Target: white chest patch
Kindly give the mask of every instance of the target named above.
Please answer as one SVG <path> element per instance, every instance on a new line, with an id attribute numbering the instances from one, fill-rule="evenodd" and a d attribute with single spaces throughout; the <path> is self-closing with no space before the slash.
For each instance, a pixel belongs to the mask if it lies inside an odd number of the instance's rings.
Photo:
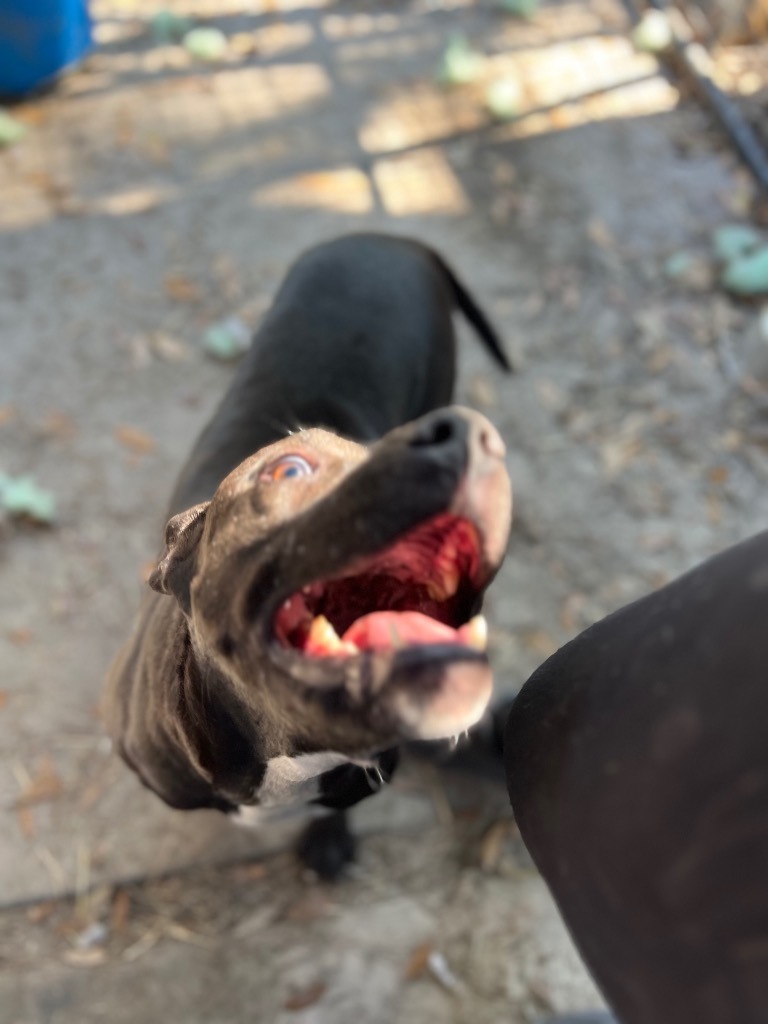
<path id="1" fill-rule="evenodd" d="M 244 825 L 257 825 L 268 820 L 288 816 L 297 811 L 307 811 L 306 804 L 320 796 L 319 776 L 345 764 L 354 764 L 363 768 L 372 767 L 372 762 L 355 760 L 332 750 L 290 757 L 283 755 L 268 760 L 263 780 L 256 794 L 258 806 L 240 806 L 238 813 L 233 817 L 235 821 Z"/>

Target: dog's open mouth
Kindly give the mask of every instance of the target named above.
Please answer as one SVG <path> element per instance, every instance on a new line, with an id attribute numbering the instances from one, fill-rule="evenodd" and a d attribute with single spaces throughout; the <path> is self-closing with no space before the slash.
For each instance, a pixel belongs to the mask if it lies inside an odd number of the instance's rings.
<path id="1" fill-rule="evenodd" d="M 337 577 L 307 585 L 284 601 L 274 618 L 274 635 L 279 644 L 313 658 L 354 656 L 364 651 L 391 651 L 407 647 L 427 645 L 457 645 L 484 652 L 488 630 L 483 616 L 469 617 L 486 581 L 480 579 L 481 547 L 477 529 L 470 520 L 444 512 L 404 535 L 391 547 Z"/>

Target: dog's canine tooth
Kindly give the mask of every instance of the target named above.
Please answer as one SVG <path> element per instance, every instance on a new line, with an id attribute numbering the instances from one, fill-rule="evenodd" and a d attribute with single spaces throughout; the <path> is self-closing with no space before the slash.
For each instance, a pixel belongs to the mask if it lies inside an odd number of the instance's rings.
<path id="1" fill-rule="evenodd" d="M 350 654 L 357 653 L 359 649 L 356 645 L 348 641 L 342 641 L 330 621 L 324 615 L 318 615 L 313 619 L 308 636 L 307 643 L 329 653 Z"/>
<path id="2" fill-rule="evenodd" d="M 482 615 L 477 615 L 468 622 L 460 631 L 463 641 L 468 645 L 480 651 L 485 651 L 487 647 L 488 637 L 488 628 L 486 618 Z"/>

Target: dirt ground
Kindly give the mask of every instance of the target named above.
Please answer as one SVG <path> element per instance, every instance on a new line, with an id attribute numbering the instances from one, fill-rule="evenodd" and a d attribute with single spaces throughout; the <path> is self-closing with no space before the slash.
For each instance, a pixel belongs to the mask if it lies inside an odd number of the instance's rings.
<path id="1" fill-rule="evenodd" d="M 586 625 L 763 525 L 768 463 L 766 310 L 729 299 L 718 286 L 709 240 L 713 228 L 749 218 L 752 186 L 704 112 L 630 47 L 623 9 L 609 0 L 548 3 L 526 22 L 487 2 L 180 1 L 173 8 L 220 26 L 230 41 L 224 60 L 204 65 L 149 37 L 146 20 L 158 6 L 142 0 L 94 0 L 99 47 L 55 92 L 14 108 L 28 134 L 0 157 L 0 472 L 31 476 L 56 497 L 56 519 L 48 529 L 0 519 L 0 802 L 0 1023 L 11 1024 L 159 1021 L 342 1024 L 531 1022 L 555 1012 L 601 1005 L 514 828 L 501 785 L 411 763 L 387 792 L 357 809 L 361 860 L 349 880 L 329 889 L 304 879 L 286 848 L 296 825 L 248 835 L 209 813 L 175 814 L 146 792 L 111 754 L 99 723 L 100 688 L 107 664 L 128 627 L 163 528 L 161 517 L 174 474 L 233 371 L 203 350 L 206 328 L 231 315 L 254 327 L 287 266 L 305 246 L 344 232 L 370 226 L 423 238 L 444 252 L 492 314 L 516 359 L 518 374 L 502 378 L 465 331 L 458 399 L 483 409 L 504 432 L 515 489 L 516 517 L 508 561 L 486 604 L 499 694 L 514 692 L 545 657 Z M 441 53 L 459 31 L 487 55 L 480 81 L 448 90 L 434 81 Z M 749 110 L 765 114 L 765 51 L 751 50 L 749 72 L 733 50 L 719 57 L 725 83 L 751 93 Z M 494 123 L 482 102 L 490 81 L 517 81 L 521 117 Z"/>

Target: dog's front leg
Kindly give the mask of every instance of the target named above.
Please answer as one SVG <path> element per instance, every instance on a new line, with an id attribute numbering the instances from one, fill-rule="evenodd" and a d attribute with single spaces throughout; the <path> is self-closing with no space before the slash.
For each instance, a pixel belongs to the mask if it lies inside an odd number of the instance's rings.
<path id="1" fill-rule="evenodd" d="M 298 843 L 297 853 L 302 864 L 324 881 L 335 881 L 342 875 L 346 867 L 355 860 L 356 840 L 349 827 L 346 812 L 342 811 L 335 811 L 310 821 Z"/>

